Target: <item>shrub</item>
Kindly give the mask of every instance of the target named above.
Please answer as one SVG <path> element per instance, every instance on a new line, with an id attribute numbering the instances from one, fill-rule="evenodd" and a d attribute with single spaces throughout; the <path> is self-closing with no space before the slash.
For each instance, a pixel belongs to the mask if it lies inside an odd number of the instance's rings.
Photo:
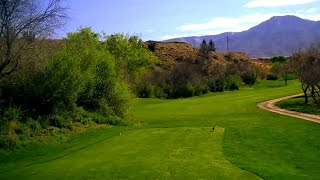
<path id="1" fill-rule="evenodd" d="M 16 107 L 10 107 L 6 109 L 5 109 L 3 113 L 3 117 L 2 119 L 6 121 L 20 121 L 22 118 L 22 112 L 20 108 Z"/>
<path id="2" fill-rule="evenodd" d="M 208 93 L 209 91 L 209 87 L 203 82 L 201 82 L 201 83 L 196 86 L 195 85 L 194 96 L 197 96 Z"/>
<path id="3" fill-rule="evenodd" d="M 11 149 L 15 148 L 18 144 L 18 140 L 16 136 L 14 135 L 0 135 L 0 149 Z"/>
<path id="4" fill-rule="evenodd" d="M 225 89 L 225 80 L 224 78 L 221 78 L 217 79 L 212 79 L 208 80 L 208 87 L 209 87 L 211 92 L 223 92 Z"/>
<path id="5" fill-rule="evenodd" d="M 30 118 L 28 119 L 26 124 L 29 129 L 30 127 L 31 132 L 36 133 L 38 133 L 41 128 L 42 128 L 40 123 L 37 121 Z"/>
<path id="6" fill-rule="evenodd" d="M 277 80 L 278 78 L 278 76 L 272 74 L 268 74 L 266 77 L 267 80 Z"/>
<path id="7" fill-rule="evenodd" d="M 226 81 L 225 88 L 227 90 L 239 90 L 240 86 L 242 81 L 241 82 L 241 77 L 237 76 L 235 76 L 231 75 L 227 77 L 225 83 Z"/>
<path id="8" fill-rule="evenodd" d="M 152 85 L 147 84 L 145 85 L 138 90 L 138 97 L 143 98 L 151 98 L 156 97 L 155 92 L 155 87 Z"/>
<path id="9" fill-rule="evenodd" d="M 249 72 L 245 72 L 241 77 L 243 82 L 250 87 L 255 84 L 257 78 L 254 72 L 248 71 Z"/>
<path id="10" fill-rule="evenodd" d="M 18 123 L 17 126 L 16 130 L 15 128 L 14 130 L 16 134 L 20 135 L 24 135 L 29 137 L 30 135 L 30 129 L 25 125 L 27 124 L 22 123 Z"/>
<path id="11" fill-rule="evenodd" d="M 155 52 L 156 48 L 156 42 L 152 42 L 152 41 L 148 43 L 148 49 L 153 52 Z"/>
<path id="12" fill-rule="evenodd" d="M 194 95 L 195 89 L 190 83 L 186 83 L 188 84 L 183 84 L 176 86 L 175 85 L 173 96 L 177 98 L 184 97 L 192 97 Z"/>
<path id="13" fill-rule="evenodd" d="M 52 115 L 49 119 L 49 125 L 52 126 L 60 128 L 71 128 L 72 124 L 72 122 L 65 118 L 61 115 Z"/>

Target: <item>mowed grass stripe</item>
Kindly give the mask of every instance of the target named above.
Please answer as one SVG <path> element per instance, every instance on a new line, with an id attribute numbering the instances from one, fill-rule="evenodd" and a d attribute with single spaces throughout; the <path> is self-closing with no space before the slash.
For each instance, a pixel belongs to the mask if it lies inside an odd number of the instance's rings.
<path id="1" fill-rule="evenodd" d="M 225 159 L 222 149 L 222 144 L 224 129 L 217 127 L 213 130 L 212 128 L 152 128 L 126 131 L 114 137 L 85 149 L 55 160 L 38 164 L 24 168 L 19 169 L 8 174 L 4 173 L 0 177 L 4 177 L 10 179 L 39 179 L 44 178 L 48 179 L 53 178 L 96 178 L 119 179 L 195 179 L 202 178 L 206 179 L 209 177 L 235 179 L 259 179 L 259 177 L 244 170 L 240 169 Z"/>

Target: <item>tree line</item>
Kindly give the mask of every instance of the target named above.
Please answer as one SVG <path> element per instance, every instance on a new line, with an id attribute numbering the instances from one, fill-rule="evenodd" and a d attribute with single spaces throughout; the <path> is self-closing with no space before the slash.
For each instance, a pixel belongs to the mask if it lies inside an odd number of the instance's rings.
<path id="1" fill-rule="evenodd" d="M 291 69 L 294 72 L 301 83 L 301 87 L 304 94 L 305 99 L 305 103 L 306 105 L 309 101 L 308 97 L 311 96 L 313 103 L 319 105 L 320 107 L 320 44 L 312 44 L 307 48 L 303 50 L 300 50 L 294 53 L 293 54 L 289 59 L 288 65 Z"/>
<path id="2" fill-rule="evenodd" d="M 320 44 L 315 43 L 304 49 L 301 49 L 295 52 L 289 57 L 280 56 L 276 56 L 271 59 L 272 64 L 271 73 L 268 77 L 268 79 L 274 80 L 280 77 L 285 81 L 285 85 L 287 85 L 288 80 L 290 76 L 298 79 L 301 83 L 301 88 L 304 95 L 304 99 L 305 99 L 304 103 L 307 104 L 310 102 L 309 97 L 312 99 L 312 103 L 320 106 Z"/>
<path id="3" fill-rule="evenodd" d="M 265 71 L 256 64 L 250 61 L 248 56 L 240 55 L 242 53 L 233 53 L 225 54 L 216 52 L 214 41 L 210 40 L 208 44 L 204 39 L 198 49 L 197 56 L 194 58 L 189 57 L 182 60 L 176 61 L 176 65 L 169 69 L 156 67 L 154 70 L 144 76 L 142 81 L 137 86 L 138 96 L 146 98 L 150 97 L 165 98 L 177 98 L 197 96 L 211 92 L 221 92 L 227 90 L 237 90 L 242 86 L 251 86 L 255 84 L 259 78 L 263 78 Z M 152 50 L 156 50 L 156 44 L 152 43 Z"/>
<path id="4" fill-rule="evenodd" d="M 91 123 L 102 124 L 123 125 L 127 124 L 127 113 L 134 94 L 135 85 L 140 81 L 140 77 L 150 69 L 156 60 L 155 56 L 144 47 L 144 43 L 137 36 L 127 36 L 120 34 L 106 35 L 95 33 L 89 28 L 82 28 L 75 32 L 68 33 L 67 38 L 60 40 L 50 40 L 46 39 L 66 22 L 66 8 L 62 6 L 62 0 L 51 0 L 44 2 L 37 0 L 0 0 L 0 114 L 0 148 L 15 147 L 22 139 L 40 136 L 46 136 L 52 132 L 47 128 L 52 127 L 71 130 L 76 127 L 90 126 Z"/>

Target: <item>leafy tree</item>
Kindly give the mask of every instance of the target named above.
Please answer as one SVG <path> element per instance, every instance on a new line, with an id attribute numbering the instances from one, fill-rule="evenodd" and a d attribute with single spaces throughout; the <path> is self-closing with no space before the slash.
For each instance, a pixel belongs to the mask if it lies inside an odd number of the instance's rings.
<path id="1" fill-rule="evenodd" d="M 274 75 L 278 77 L 279 76 L 280 76 L 284 79 L 285 83 L 285 85 L 287 85 L 288 79 L 288 75 L 290 71 L 290 66 L 288 64 L 288 59 L 283 56 L 276 56 L 271 58 L 271 62 L 273 63 L 271 70 Z"/>
<path id="2" fill-rule="evenodd" d="M 86 109 L 100 110 L 110 115 L 114 115 L 122 117 L 126 114 L 131 97 L 131 94 L 126 83 L 122 81 L 121 75 L 117 69 L 117 65 L 113 57 L 100 41 L 100 36 L 92 31 L 88 28 L 83 28 L 77 32 L 68 34 L 66 46 L 60 53 L 55 56 L 49 65 L 45 73 L 45 81 L 44 83 L 45 95 L 53 110 L 60 109 L 72 111 L 76 106 L 82 106 Z"/>
<path id="3" fill-rule="evenodd" d="M 311 44 L 307 49 L 303 51 L 299 50 L 299 51 L 295 53 L 290 57 L 289 64 L 301 83 L 305 98 L 305 101 L 306 105 L 309 101 L 308 100 L 308 92 L 310 93 L 314 103 L 320 105 L 320 70 L 319 72 L 320 66 L 320 44 Z"/>
<path id="4" fill-rule="evenodd" d="M 157 60 L 153 53 L 144 47 L 144 43 L 136 36 L 125 36 L 121 34 L 113 34 L 115 35 L 105 36 L 105 48 L 115 57 L 118 70 L 122 75 L 126 81 L 131 83 L 131 85 L 136 84 L 140 80 L 142 75 L 148 71 L 154 64 Z"/>
<path id="5" fill-rule="evenodd" d="M 241 67 L 242 65 L 240 72 L 241 70 L 241 77 L 243 82 L 250 87 L 254 85 L 256 82 L 261 72 L 261 70 L 258 66 L 257 64 L 251 63 L 247 61 L 241 64 Z"/>
<path id="6" fill-rule="evenodd" d="M 285 85 L 287 85 L 288 79 L 288 75 L 290 71 L 290 69 L 289 65 L 285 62 L 281 63 L 282 62 L 275 62 L 277 63 L 273 63 L 271 70 L 273 74 L 277 77 L 280 76 L 284 79 L 285 83 Z"/>

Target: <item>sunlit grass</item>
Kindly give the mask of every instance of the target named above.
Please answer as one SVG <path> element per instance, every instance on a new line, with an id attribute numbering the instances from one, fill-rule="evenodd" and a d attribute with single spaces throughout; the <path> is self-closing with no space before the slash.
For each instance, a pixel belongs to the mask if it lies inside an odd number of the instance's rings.
<path id="1" fill-rule="evenodd" d="M 320 125 L 314 123 L 263 111 L 256 107 L 257 102 L 288 95 L 300 93 L 299 83 L 291 80 L 288 87 L 275 85 L 281 81 L 262 81 L 259 87 L 245 88 L 239 91 L 209 94 L 204 96 L 185 99 L 170 100 L 148 99 L 139 99 L 132 107 L 132 115 L 139 126 L 117 127 L 90 130 L 80 136 L 76 136 L 66 143 L 53 143 L 48 145 L 34 144 L 15 152 L 0 152 L 0 179 L 63 179 L 70 178 L 85 179 L 89 178 L 110 179 L 246 179 L 258 179 L 259 177 L 267 179 L 315 179 L 320 177 L 320 130 Z"/>

